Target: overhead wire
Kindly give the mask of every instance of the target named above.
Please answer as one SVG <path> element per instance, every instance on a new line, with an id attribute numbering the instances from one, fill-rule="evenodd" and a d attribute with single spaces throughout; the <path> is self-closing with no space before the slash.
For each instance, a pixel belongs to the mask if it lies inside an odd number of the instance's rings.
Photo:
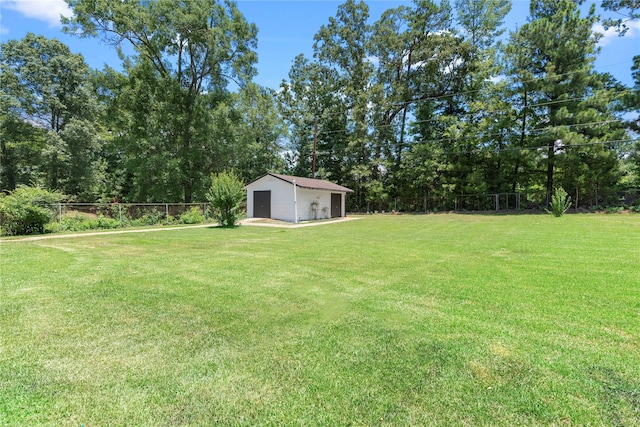
<path id="1" fill-rule="evenodd" d="M 621 119 L 614 119 L 596 122 L 553 125 L 545 125 L 528 129 L 526 137 L 530 137 L 546 131 L 584 127 L 597 126 L 601 126 L 616 123 L 623 125 L 625 121 Z M 542 102 L 527 105 L 523 108 L 534 108 L 574 101 L 588 101 L 583 97 L 576 97 Z M 418 141 L 417 143 L 431 143 L 454 142 L 466 139 L 470 139 L 466 136 L 461 136 Z M 606 141 L 583 144 L 574 144 L 569 146 L 574 147 L 588 145 L 597 145 L 633 142 L 638 141 L 635 139 L 626 140 Z M 431 122 L 441 122 L 441 117 L 411 121 L 410 126 Z M 325 130 L 317 133 L 318 136 L 332 134 L 349 132 L 349 129 L 339 129 L 337 130 Z M 493 137 L 504 137 L 504 131 L 483 134 L 479 137 L 483 139 Z M 396 123 L 391 123 L 384 125 L 371 126 L 373 129 L 378 131 L 383 128 L 396 128 L 400 126 Z M 539 147 L 513 147 L 499 150 L 500 151 L 528 150 L 541 148 Z M 631 92 L 627 87 L 617 93 L 614 100 Z M 402 143 L 405 147 L 414 145 L 416 141 Z M 402 148 L 399 143 L 392 144 L 394 148 Z M 463 116 L 475 117 L 475 113 L 468 113 Z M 477 148 L 472 152 L 478 153 Z M 498 110 L 498 114 L 503 113 Z M 490 152 L 496 152 L 495 149 Z M 461 153 L 459 150 L 455 153 Z"/>
<path id="2" fill-rule="evenodd" d="M 624 124 L 625 120 L 619 118 L 615 119 L 588 123 L 578 123 L 536 127 L 526 130 L 528 137 L 547 131 L 561 129 L 594 126 L 600 126 L 615 123 Z M 400 103 L 405 106 L 413 103 L 449 99 L 480 92 L 485 89 L 472 90 L 435 96 L 422 97 Z M 535 150 L 548 148 L 548 144 L 536 147 L 507 147 L 499 149 L 482 147 L 466 151 L 457 151 L 449 153 L 461 154 L 480 153 L 488 151 L 493 153 L 497 152 L 510 151 Z M 526 108 L 533 109 L 553 105 L 560 105 L 566 103 L 580 101 L 588 101 L 587 97 L 576 97 L 538 102 L 521 106 L 522 109 Z M 563 148 L 604 145 L 624 144 L 638 141 L 638 138 L 607 141 L 592 141 L 586 143 L 563 145 Z M 416 144 L 451 142 L 479 138 L 475 137 L 453 137 L 407 142 L 403 143 L 404 147 L 412 146 Z M 550 76 L 546 75 L 541 77 L 515 82 L 519 84 L 525 84 L 568 76 L 574 74 L 580 73 L 584 71 L 574 71 Z M 608 102 L 614 102 L 632 92 L 630 88 L 619 89 L 611 88 L 605 90 L 609 92 L 613 91 L 616 95 Z M 434 118 L 410 121 L 409 126 L 433 122 L 442 122 L 442 116 Z M 348 128 L 332 130 L 321 130 L 317 136 L 351 132 Z M 375 130 L 380 130 L 386 128 L 398 128 L 398 122 L 371 126 Z M 497 136 L 504 136 L 504 132 L 482 134 L 480 138 L 487 138 Z M 632 62 L 631 60 L 599 67 L 604 68 Z M 464 113 L 461 117 L 475 117 L 478 113 Z M 333 150 L 345 150 L 349 147 L 333 147 Z M 403 148 L 396 142 L 394 148 Z"/>
<path id="3" fill-rule="evenodd" d="M 427 96 L 397 103 L 396 105 L 407 105 L 420 102 L 429 101 L 435 101 L 445 99 L 452 99 L 464 95 L 482 92 L 484 88 L 471 90 L 434 96 Z M 524 106 L 521 108 L 535 108 L 577 101 L 588 100 L 583 97 L 568 98 L 535 103 Z M 547 75 L 517 82 L 515 83 L 522 84 L 530 83 L 567 76 L 584 72 L 579 70 L 570 72 L 552 75 L 552 76 Z M 611 88 L 605 90 L 618 92 L 612 101 L 616 100 L 623 96 L 631 94 L 632 90 L 630 88 L 618 89 Z M 629 63 L 633 63 L 633 61 L 623 61 L 617 63 L 604 65 L 599 67 L 601 69 Z M 347 129 L 339 129 L 341 130 L 321 131 L 317 135 L 334 133 L 347 132 Z M 425 123 L 431 121 L 436 121 L 439 119 L 435 118 L 433 119 L 427 119 L 412 121 L 411 124 L 416 124 Z M 386 127 L 393 127 L 398 126 L 392 123 L 384 125 L 378 125 L 373 128 L 380 129 Z M 470 116 L 474 113 L 466 113 Z"/>
<path id="4" fill-rule="evenodd" d="M 534 103 L 521 107 L 532 109 L 551 105 L 555 105 L 577 101 L 589 101 L 583 97 L 574 97 L 559 100 L 547 101 Z M 443 116 L 433 118 L 416 120 L 411 121 L 408 125 L 413 125 L 434 122 L 441 122 L 442 117 L 451 116 L 449 115 L 441 115 Z M 345 133 L 349 132 L 349 129 L 339 129 L 335 130 L 320 130 L 317 135 L 321 135 L 337 133 Z M 629 89 L 620 90 L 610 102 L 617 100 L 621 97 L 632 93 L 633 92 Z M 398 124 L 390 123 L 386 124 L 380 124 L 372 126 L 375 130 L 387 128 L 393 128 L 398 126 Z M 472 113 L 469 112 L 457 115 L 457 117 L 473 117 L 479 115 L 476 113 Z M 309 125 L 309 130 L 312 130 L 312 125 Z M 624 121 L 620 120 L 618 121 L 622 122 Z"/>
<path id="5" fill-rule="evenodd" d="M 437 123 L 442 123 L 442 117 L 452 116 L 450 115 L 443 115 L 435 118 L 414 120 L 407 124 L 410 126 L 432 122 Z M 561 100 L 550 102 L 527 105 L 525 108 L 535 108 L 548 105 L 557 104 L 564 102 L 568 102 L 582 99 L 584 98 L 573 98 L 565 100 Z M 338 133 L 348 133 L 350 129 L 338 129 L 334 130 L 322 130 L 318 132 L 318 135 L 326 135 Z M 379 130 L 387 128 L 397 128 L 399 125 L 395 123 L 389 123 L 387 124 L 380 124 L 372 126 L 374 130 Z M 474 113 L 464 113 L 466 114 L 457 115 L 457 117 L 473 117 L 477 115 Z M 616 122 L 624 123 L 623 119 L 617 119 Z M 572 125 L 564 125 L 568 127 Z M 308 130 L 312 130 L 310 126 Z"/>
<path id="6" fill-rule="evenodd" d="M 424 97 L 413 100 L 403 101 L 405 104 L 424 101 L 437 100 L 455 97 L 455 96 L 466 95 L 480 92 L 484 89 L 476 89 L 472 90 L 464 91 L 451 94 L 447 94 L 431 96 Z M 555 74 L 552 76 L 546 75 L 542 77 L 536 77 L 531 79 L 519 81 L 515 81 L 515 83 L 520 84 L 534 83 L 535 82 L 555 78 L 568 76 L 574 74 L 582 73 L 585 71 L 579 70 L 578 71 L 566 72 L 568 73 Z M 625 61 L 617 63 L 601 66 L 598 68 L 604 68 L 611 67 L 628 63 L 633 63 L 633 61 Z M 508 77 L 509 75 L 505 76 Z"/>
<path id="7" fill-rule="evenodd" d="M 439 155 L 491 154 L 495 154 L 505 152 L 530 151 L 545 150 L 549 148 L 548 144 L 545 145 L 514 147 L 493 148 L 489 147 L 482 147 L 464 150 L 444 150 L 437 153 Z M 574 148 L 603 145 L 620 145 L 640 142 L 640 138 L 631 138 L 629 139 L 623 139 L 603 141 L 592 141 L 583 143 L 571 144 L 562 144 L 554 149 L 557 151 Z M 336 154 L 336 151 L 341 152 L 346 152 L 349 147 L 333 147 L 331 151 L 319 150 L 316 154 Z"/>
<path id="8" fill-rule="evenodd" d="M 550 126 L 546 125 L 541 127 L 536 127 L 528 129 L 529 134 L 526 136 L 532 136 L 531 133 L 533 132 L 538 134 L 550 130 L 561 130 L 569 128 L 583 127 L 600 126 L 615 123 L 625 123 L 619 119 L 607 120 L 596 122 L 568 124 Z M 497 136 L 504 136 L 504 132 L 495 132 L 493 133 L 487 133 L 481 134 L 479 138 L 476 136 L 445 137 L 436 139 L 430 139 L 404 143 L 405 146 L 412 146 L 418 143 L 433 143 L 466 140 L 475 139 L 480 139 Z M 400 143 L 396 143 L 392 145 L 397 148 Z"/>

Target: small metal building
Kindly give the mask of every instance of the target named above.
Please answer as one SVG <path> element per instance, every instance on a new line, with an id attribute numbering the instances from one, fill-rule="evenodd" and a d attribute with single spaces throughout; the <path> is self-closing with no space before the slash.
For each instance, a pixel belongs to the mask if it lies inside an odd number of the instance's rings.
<path id="1" fill-rule="evenodd" d="M 324 180 L 270 173 L 246 185 L 247 195 L 247 218 L 269 218 L 293 222 L 346 216 L 345 205 L 346 194 L 354 192 L 350 189 Z"/>

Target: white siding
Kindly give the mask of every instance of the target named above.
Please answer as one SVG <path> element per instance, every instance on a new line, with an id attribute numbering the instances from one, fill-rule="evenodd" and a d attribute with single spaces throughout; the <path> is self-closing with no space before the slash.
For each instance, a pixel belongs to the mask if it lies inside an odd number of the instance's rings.
<path id="1" fill-rule="evenodd" d="M 274 182 L 271 188 L 271 218 L 294 222 L 294 206 L 293 201 L 294 197 L 292 185 L 273 177 Z"/>
<path id="2" fill-rule="evenodd" d="M 298 204 L 298 215 L 300 220 L 324 219 L 330 217 L 331 211 L 331 191 L 314 190 L 299 188 L 297 188 Z M 311 205 L 314 200 L 318 202 L 315 218 Z M 323 213 L 323 208 L 327 208 Z"/>
<path id="3" fill-rule="evenodd" d="M 271 191 L 271 218 L 278 219 L 289 221 L 293 221 L 294 216 L 293 207 L 293 189 L 292 185 L 272 176 L 265 176 L 247 186 L 247 218 L 253 218 L 253 191 Z"/>
<path id="4" fill-rule="evenodd" d="M 272 176 L 268 175 L 246 186 L 247 192 L 247 217 L 252 219 L 254 206 L 253 195 L 253 191 L 271 191 L 271 218 L 287 221 L 294 222 L 294 189 L 292 184 Z M 298 221 L 317 219 L 331 218 L 331 193 L 340 193 L 324 190 L 315 190 L 303 188 L 296 186 L 297 206 Z M 341 193 L 342 205 L 342 216 L 345 217 L 345 193 Z M 318 201 L 317 213 L 314 215 L 311 204 L 314 200 Z"/>

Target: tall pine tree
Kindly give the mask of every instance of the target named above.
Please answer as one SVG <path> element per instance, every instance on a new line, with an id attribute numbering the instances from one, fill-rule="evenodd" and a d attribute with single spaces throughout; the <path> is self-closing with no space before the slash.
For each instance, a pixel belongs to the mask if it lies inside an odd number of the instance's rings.
<path id="1" fill-rule="evenodd" d="M 541 148 L 540 166 L 544 168 L 544 203 L 549 204 L 554 187 L 563 184 L 576 201 L 585 195 L 591 199 L 599 188 L 609 188 L 616 179 L 617 158 L 615 142 L 625 137 L 618 119 L 610 113 L 610 107 L 616 96 L 616 88 L 608 85 L 606 77 L 594 72 L 593 65 L 597 51 L 597 36 L 592 33 L 592 28 L 597 19 L 595 7 L 591 7 L 586 16 L 582 16 L 579 7 L 582 2 L 570 0 L 532 0 L 530 8 L 530 16 L 528 22 L 511 36 L 510 45 L 513 84 L 522 88 L 521 96 L 527 100 L 521 106 L 523 125 L 527 127 L 530 145 Z"/>

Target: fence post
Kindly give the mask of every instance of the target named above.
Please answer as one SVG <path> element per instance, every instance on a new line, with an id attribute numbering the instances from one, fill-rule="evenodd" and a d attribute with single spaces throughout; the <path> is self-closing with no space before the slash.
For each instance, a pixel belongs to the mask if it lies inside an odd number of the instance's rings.
<path id="1" fill-rule="evenodd" d="M 59 219 L 60 229 L 62 229 L 62 203 L 58 203 L 58 213 Z"/>
<path id="2" fill-rule="evenodd" d="M 499 194 L 495 194 L 495 211 L 497 212 L 499 209 Z"/>
<path id="3" fill-rule="evenodd" d="M 165 220 L 167 226 L 169 223 L 169 213 L 168 204 L 165 204 Z"/>
<path id="4" fill-rule="evenodd" d="M 123 206 L 119 203 L 118 202 L 119 218 L 120 224 L 120 228 L 123 228 L 122 214 L 122 210 L 121 206 Z"/>

